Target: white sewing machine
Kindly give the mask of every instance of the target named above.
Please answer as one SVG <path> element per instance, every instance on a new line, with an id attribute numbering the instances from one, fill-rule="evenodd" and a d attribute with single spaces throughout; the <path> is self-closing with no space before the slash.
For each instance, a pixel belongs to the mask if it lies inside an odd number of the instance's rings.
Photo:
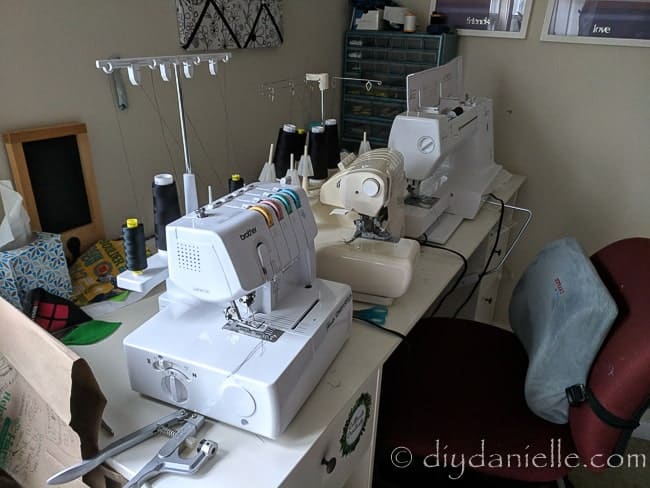
<path id="1" fill-rule="evenodd" d="M 322 204 L 335 207 L 334 213 L 352 213 L 354 217 L 354 231 L 348 228 L 342 234 L 346 237 L 319 247 L 317 253 L 318 273 L 321 277 L 350 284 L 355 299 L 372 303 L 390 304 L 392 300 L 404 294 L 411 281 L 420 245 L 412 239 L 400 239 L 404 234 L 404 200 L 406 184 L 403 167 L 403 158 L 399 152 L 391 149 L 376 149 L 363 154 L 346 167 L 326 181 L 320 189 L 320 200 Z"/>
<path id="2" fill-rule="evenodd" d="M 481 206 L 492 182 L 502 167 L 494 163 L 492 100 L 485 98 L 467 98 L 464 91 L 461 58 L 456 58 L 445 65 L 409 75 L 407 79 L 407 111 L 395 117 L 389 137 L 389 146 L 403 153 L 405 170 L 410 195 L 406 200 L 406 236 L 418 238 L 425 234 L 429 240 L 444 243 L 465 218 L 473 219 Z"/>
<path id="3" fill-rule="evenodd" d="M 160 311 L 127 337 L 124 342 L 131 385 L 135 391 L 273 439 L 285 429 L 318 382 L 348 337 L 352 311 L 350 286 L 316 278 L 314 239 L 317 230 L 306 195 L 299 187 L 270 184 L 251 184 L 169 224 L 166 229 L 169 264 L 167 291 L 160 298 Z"/>

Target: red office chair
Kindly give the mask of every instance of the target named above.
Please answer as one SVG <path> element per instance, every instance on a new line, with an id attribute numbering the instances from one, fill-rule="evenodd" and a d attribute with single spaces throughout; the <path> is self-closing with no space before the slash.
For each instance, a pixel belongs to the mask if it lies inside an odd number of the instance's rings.
<path id="1" fill-rule="evenodd" d="M 503 479 L 542 483 L 558 480 L 569 484 L 566 475 L 578 462 L 592 470 L 604 469 L 605 461 L 610 455 L 623 452 L 632 430 L 611 427 L 600 419 L 586 402 L 570 408 L 568 424 L 560 425 L 545 421 L 530 411 L 523 396 L 528 356 L 515 335 L 492 326 L 461 319 L 433 318 L 420 321 L 384 366 L 375 466 L 378 479 L 393 481 L 386 486 L 415 486 L 423 479 L 430 481 L 436 471 L 428 468 L 437 464 L 442 466 L 446 454 L 446 479 L 459 477 L 461 455 L 465 460 L 465 470 L 474 470 L 501 479 L 496 486 L 509 486 Z M 591 260 L 618 306 L 619 314 L 591 368 L 587 383 L 594 395 L 609 412 L 622 419 L 639 419 L 648 406 L 650 392 L 650 239 L 634 238 L 618 241 L 597 252 Z M 533 455 L 544 453 L 546 462 L 540 456 L 533 464 Z M 454 454 L 457 467 L 449 469 Z M 468 464 L 471 455 L 476 455 L 472 467 Z M 510 465 L 504 460 L 510 455 Z M 481 467 L 482 445 L 484 454 Z"/>

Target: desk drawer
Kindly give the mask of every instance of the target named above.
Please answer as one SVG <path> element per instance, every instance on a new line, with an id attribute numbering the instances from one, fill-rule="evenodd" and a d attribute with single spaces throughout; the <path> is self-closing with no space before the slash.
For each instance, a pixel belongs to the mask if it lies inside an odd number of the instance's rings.
<path id="1" fill-rule="evenodd" d="M 376 425 L 377 402 L 378 398 L 379 371 L 375 371 L 339 412 L 326 431 L 283 483 L 281 488 L 302 488 L 307 487 L 342 488 L 354 472 L 356 480 L 364 478 L 364 482 L 354 488 L 369 488 L 372 456 L 367 455 L 373 439 Z M 363 473 L 355 473 L 358 470 L 367 471 L 368 477 Z M 329 466 L 322 464 L 325 460 L 330 462 Z"/>

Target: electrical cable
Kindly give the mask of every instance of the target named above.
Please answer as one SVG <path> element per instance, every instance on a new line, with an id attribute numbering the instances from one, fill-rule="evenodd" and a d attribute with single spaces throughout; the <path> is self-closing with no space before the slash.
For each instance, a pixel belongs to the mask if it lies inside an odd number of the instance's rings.
<path id="1" fill-rule="evenodd" d="M 483 269 L 479 275 L 477 280 L 466 298 L 453 315 L 452 318 L 456 318 L 460 312 L 469 301 L 479 286 L 484 276 L 486 275 L 496 251 L 500 238 L 503 223 L 505 208 L 505 202 L 491 193 L 489 195 L 500 203 L 500 214 L 498 224 L 496 237 L 492 249 Z"/>
<path id="2" fill-rule="evenodd" d="M 406 335 L 394 330 L 385 327 L 381 325 L 370 320 L 364 319 L 366 318 L 361 318 L 353 314 L 353 319 L 375 327 L 385 332 L 389 333 L 398 337 L 404 341 L 408 343 Z"/>
<path id="3" fill-rule="evenodd" d="M 435 315 L 449 296 L 456 290 L 460 282 L 464 278 L 468 268 L 468 262 L 466 257 L 461 253 L 452 249 L 442 246 L 426 240 L 426 235 L 423 234 L 424 241 L 420 239 L 416 241 L 422 246 L 438 249 L 457 255 L 462 259 L 463 264 L 463 268 L 453 284 L 438 302 L 431 315 Z"/>

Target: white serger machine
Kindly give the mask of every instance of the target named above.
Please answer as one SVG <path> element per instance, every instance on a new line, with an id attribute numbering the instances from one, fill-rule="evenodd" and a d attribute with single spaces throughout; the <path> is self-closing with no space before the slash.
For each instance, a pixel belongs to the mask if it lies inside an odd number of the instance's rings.
<path id="1" fill-rule="evenodd" d="M 407 77 L 407 111 L 397 116 L 393 123 L 389 138 L 389 146 L 401 152 L 404 158 L 404 166 L 410 194 L 406 201 L 406 236 L 417 238 L 426 235 L 429 240 L 444 243 L 464 218 L 474 218 L 490 190 L 492 182 L 501 169 L 494 161 L 492 100 L 486 98 L 466 97 L 464 90 L 461 58 L 456 58 L 445 65 L 412 74 Z"/>
<path id="2" fill-rule="evenodd" d="M 275 438 L 286 428 L 325 372 L 348 337 L 352 316 L 351 290 L 349 286 L 316 278 L 314 238 L 318 231 L 306 195 L 300 187 L 258 183 L 249 185 L 169 224 L 166 229 L 169 269 L 166 292 L 161 296 L 159 312 L 124 339 L 130 382 L 135 391 L 267 437 Z"/>
<path id="3" fill-rule="evenodd" d="M 354 216 L 354 233 L 342 242 L 335 242 L 319 246 L 317 252 L 318 272 L 321 277 L 350 284 L 355 299 L 372 303 L 388 304 L 405 293 L 411 282 L 420 245 L 412 239 L 403 239 L 406 185 L 402 155 L 394 149 L 384 148 L 366 152 L 328 179 L 320 189 L 320 203 L 336 208 L 333 213 L 340 213 L 340 208 Z"/>

